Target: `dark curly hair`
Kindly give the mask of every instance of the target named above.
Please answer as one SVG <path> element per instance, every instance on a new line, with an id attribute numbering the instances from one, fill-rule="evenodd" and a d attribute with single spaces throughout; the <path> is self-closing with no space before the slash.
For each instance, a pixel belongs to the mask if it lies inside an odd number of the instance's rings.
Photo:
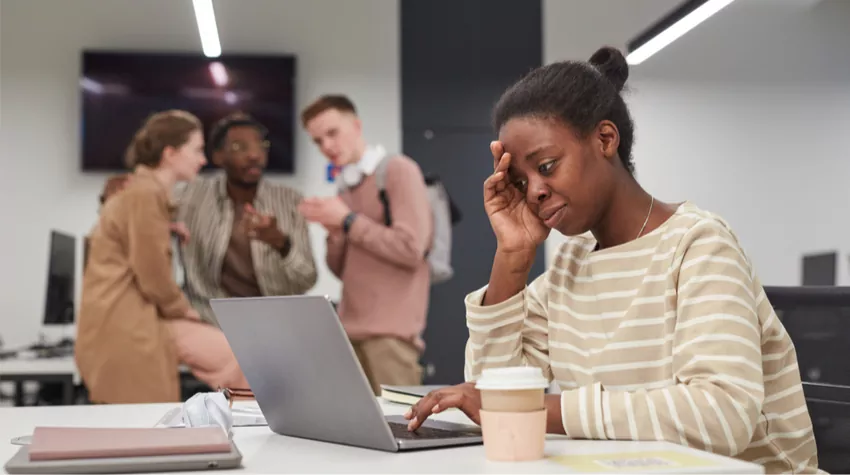
<path id="1" fill-rule="evenodd" d="M 536 68 L 521 79 L 506 91 L 495 106 L 493 114 L 494 127 L 497 134 L 503 125 L 511 119 L 521 117 L 556 118 L 575 130 L 582 137 L 586 137 L 602 120 L 609 120 L 616 125 L 620 135 L 618 155 L 623 164 L 630 173 L 634 175 L 634 165 L 632 157 L 632 149 L 634 138 L 634 125 L 626 104 L 621 95 L 629 74 L 628 65 L 622 53 L 614 47 L 603 47 L 593 54 L 588 61 L 563 61 Z"/>
<path id="2" fill-rule="evenodd" d="M 210 154 L 219 150 L 224 146 L 227 135 L 230 129 L 236 127 L 253 127 L 264 139 L 268 134 L 268 129 L 253 117 L 243 112 L 234 112 L 222 118 L 212 126 L 207 143 L 208 150 Z"/>

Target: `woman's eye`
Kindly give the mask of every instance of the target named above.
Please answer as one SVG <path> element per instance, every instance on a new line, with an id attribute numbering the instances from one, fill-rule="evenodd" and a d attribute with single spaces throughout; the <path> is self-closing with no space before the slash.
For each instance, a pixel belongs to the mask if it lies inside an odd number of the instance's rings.
<path id="1" fill-rule="evenodd" d="M 517 180 L 512 184 L 520 191 L 524 193 L 526 190 L 527 185 L 527 181 L 525 180 Z"/>
<path id="2" fill-rule="evenodd" d="M 555 162 L 553 161 L 542 163 L 538 168 L 539 173 L 543 174 L 547 174 L 551 171 L 553 167 Z"/>

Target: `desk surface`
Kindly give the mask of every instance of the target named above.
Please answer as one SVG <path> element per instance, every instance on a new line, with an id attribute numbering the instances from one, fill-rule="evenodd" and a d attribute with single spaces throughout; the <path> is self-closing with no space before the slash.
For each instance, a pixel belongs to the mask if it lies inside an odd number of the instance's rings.
<path id="1" fill-rule="evenodd" d="M 65 357 L 47 358 L 22 357 L 0 360 L 0 374 L 7 375 L 13 375 L 28 374 L 32 375 L 47 374 L 70 374 L 77 377 L 77 368 L 73 356 L 63 356 Z"/>
<path id="2" fill-rule="evenodd" d="M 25 375 L 34 376 L 52 374 L 67 374 L 72 375 L 75 383 L 78 384 L 81 382 L 77 367 L 73 356 L 67 356 L 51 358 L 39 358 L 29 355 L 25 355 L 20 357 L 0 360 L 0 376 L 5 375 L 16 376 Z M 188 367 L 181 364 L 178 369 L 182 373 L 189 373 Z"/>
<path id="3" fill-rule="evenodd" d="M 651 452 L 660 452 L 696 456 L 708 461 L 710 466 L 696 467 L 674 467 L 670 473 L 736 473 L 741 474 L 764 473 L 761 466 L 701 452 L 669 443 L 655 442 L 572 441 L 563 437 L 549 436 L 546 445 L 546 460 L 523 463 L 502 463 L 488 462 L 485 458 L 482 446 L 428 450 L 406 453 L 390 453 L 281 436 L 273 433 L 266 427 L 242 427 L 234 429 L 234 439 L 243 456 L 243 470 L 251 473 L 320 472 L 374 473 L 485 473 L 568 473 L 576 471 L 552 458 L 564 455 L 623 454 L 638 456 Z M 17 452 L 18 447 L 9 443 L 12 438 L 31 434 L 35 426 L 143 427 L 153 427 L 162 416 L 177 404 L 151 404 L 145 405 L 51 406 L 0 409 L 0 467 Z M 463 414 L 457 411 L 447 411 L 438 418 L 456 422 L 469 422 Z M 386 414 L 401 414 L 406 410 L 404 406 L 381 402 Z M 650 473 L 666 473 L 657 467 L 652 467 Z"/>

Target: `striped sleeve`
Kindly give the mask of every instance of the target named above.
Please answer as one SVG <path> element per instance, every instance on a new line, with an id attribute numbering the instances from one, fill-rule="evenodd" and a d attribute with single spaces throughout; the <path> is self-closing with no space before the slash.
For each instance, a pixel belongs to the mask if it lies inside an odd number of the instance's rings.
<path id="1" fill-rule="evenodd" d="M 671 365 L 676 384 L 659 389 L 632 391 L 607 391 L 598 384 L 564 392 L 562 396 L 562 413 L 567 434 L 575 438 L 663 440 L 733 457 L 747 449 L 764 402 L 761 338 L 751 267 L 730 231 L 716 220 L 705 219 L 693 227 L 682 239 L 672 271 L 677 294 L 676 309 L 677 318 L 673 340 Z"/>
<path id="2" fill-rule="evenodd" d="M 465 301 L 467 314 L 467 325 L 469 332 L 465 356 L 465 380 L 475 382 L 485 368 L 525 365 L 540 367 L 551 382 L 552 377 L 549 359 L 548 334 L 548 309 L 547 302 L 548 272 L 537 278 L 521 292 L 507 300 L 496 305 L 481 306 L 487 288 L 485 287 L 468 295 Z"/>
<path id="3" fill-rule="evenodd" d="M 193 186 L 195 183 L 201 181 L 196 179 L 192 182 L 184 183 L 179 183 L 172 191 L 172 198 L 173 202 L 177 208 L 177 212 L 174 220 L 177 222 L 186 222 L 190 215 L 193 202 L 192 198 L 198 186 Z"/>
<path id="4" fill-rule="evenodd" d="M 287 235 L 291 246 L 285 256 L 276 250 L 265 254 L 269 260 L 269 265 L 265 267 L 268 271 L 263 277 L 268 284 L 270 294 L 281 295 L 304 294 L 317 283 L 317 271 L 308 229 L 307 222 L 297 210 L 297 206 L 302 199 L 302 194 L 292 189 L 280 187 L 275 189 L 272 197 L 274 210 L 280 230 Z"/>

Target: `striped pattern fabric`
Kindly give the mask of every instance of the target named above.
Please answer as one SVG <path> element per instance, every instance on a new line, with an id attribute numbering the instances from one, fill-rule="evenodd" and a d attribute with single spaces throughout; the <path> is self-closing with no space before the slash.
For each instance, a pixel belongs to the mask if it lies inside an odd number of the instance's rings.
<path id="1" fill-rule="evenodd" d="M 794 345 L 777 317 L 735 235 L 723 220 L 687 202 L 663 225 L 639 239 L 611 248 L 594 251 L 597 242 L 589 234 L 571 238 L 561 247 L 553 266 L 515 297 L 494 306 L 481 306 L 486 287 L 466 297 L 468 335 L 465 378 L 474 382 L 485 368 L 519 365 L 536 365 L 560 386 L 563 424 L 568 436 L 579 439 L 615 439 L 668 441 L 764 465 L 767 473 L 817 473 L 817 455 L 811 420 L 804 397 Z"/>
<path id="2" fill-rule="evenodd" d="M 220 284 L 222 262 L 230 240 L 234 215 L 233 204 L 226 191 L 226 177 L 222 172 L 212 177 L 200 177 L 191 182 L 180 192 L 176 194 L 179 207 L 177 219 L 186 225 L 190 233 L 190 241 L 182 248 L 182 258 L 186 276 L 185 289 L 190 301 L 205 322 L 219 325 L 209 305 L 209 298 L 228 298 Z M 253 207 L 260 213 L 276 216 L 278 227 L 290 237 L 292 247 L 286 257 L 265 243 L 255 240 L 251 243 L 252 262 L 259 286 L 264 296 L 291 295 L 303 294 L 316 284 L 317 277 L 316 266 L 309 238 L 307 223 L 297 210 L 297 205 L 302 198 L 300 193 L 288 187 L 263 180 L 259 185 Z"/>

